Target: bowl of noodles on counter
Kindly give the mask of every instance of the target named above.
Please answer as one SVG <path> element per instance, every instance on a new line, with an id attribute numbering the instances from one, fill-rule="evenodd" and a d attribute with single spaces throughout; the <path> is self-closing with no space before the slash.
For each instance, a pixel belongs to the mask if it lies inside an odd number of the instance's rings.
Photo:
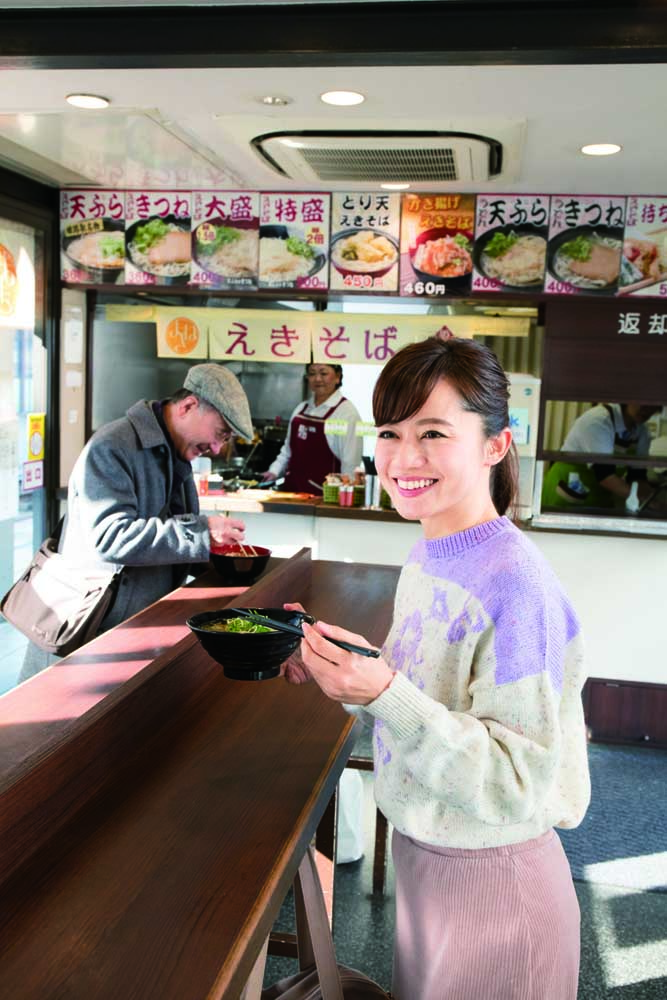
<path id="1" fill-rule="evenodd" d="M 306 241 L 304 232 L 296 227 L 280 225 L 263 225 L 259 231 L 259 281 L 264 286 L 288 286 L 297 284 L 298 280 L 314 275 L 322 269 L 326 262 L 326 255 L 320 250 Z"/>
<path id="2" fill-rule="evenodd" d="M 173 215 L 163 217 L 157 216 L 136 221 L 127 229 L 126 238 L 127 253 L 132 264 L 139 270 L 156 276 L 160 284 L 184 283 L 189 280 L 191 263 L 191 244 L 190 223 Z"/>
<path id="3" fill-rule="evenodd" d="M 385 233 L 370 229 L 348 229 L 337 233 L 331 243 L 331 261 L 335 268 L 344 276 L 360 274 L 380 277 L 388 273 L 398 260 L 399 251 L 397 241 Z"/>
<path id="4" fill-rule="evenodd" d="M 125 242 L 124 223 L 111 219 L 102 219 L 102 228 L 78 235 L 64 236 L 62 242 L 62 249 L 70 264 L 78 270 L 86 271 L 93 283 L 115 283 L 124 269 L 125 263 Z"/>
<path id="5" fill-rule="evenodd" d="M 196 614 L 189 618 L 186 623 L 209 655 L 223 666 L 225 677 L 238 680 L 263 680 L 279 676 L 281 664 L 287 660 L 300 643 L 300 636 L 256 624 L 237 616 L 235 608 Z M 298 627 L 307 618 L 312 621 L 305 613 L 277 608 L 251 608 L 253 614 Z"/>
<path id="6" fill-rule="evenodd" d="M 624 232 L 622 228 L 602 226 L 578 226 L 560 233 L 549 241 L 547 256 L 547 267 L 554 278 L 588 292 L 607 293 L 616 287 L 620 272 Z"/>
<path id="7" fill-rule="evenodd" d="M 214 568 L 226 586 L 250 586 L 265 570 L 271 555 L 271 550 L 265 547 L 253 546 L 246 543 L 240 545 L 231 543 L 219 544 L 212 542 L 210 550 L 210 559 Z"/>
<path id="8" fill-rule="evenodd" d="M 507 225 L 491 230 L 475 240 L 473 259 L 476 269 L 487 277 L 505 285 L 519 288 L 543 284 L 547 243 L 547 230 L 540 231 L 533 227 L 515 227 Z"/>
<path id="9" fill-rule="evenodd" d="M 472 234 L 442 228 L 426 230 L 417 236 L 414 249 L 410 250 L 412 268 L 419 279 L 424 282 L 433 282 L 453 287 L 468 285 L 473 266 L 472 255 Z"/>
<path id="10" fill-rule="evenodd" d="M 193 256 L 197 264 L 209 273 L 232 281 L 240 279 L 257 280 L 259 236 L 257 226 L 244 226 L 241 221 L 233 226 L 222 222 L 205 222 L 197 227 L 194 233 Z"/>

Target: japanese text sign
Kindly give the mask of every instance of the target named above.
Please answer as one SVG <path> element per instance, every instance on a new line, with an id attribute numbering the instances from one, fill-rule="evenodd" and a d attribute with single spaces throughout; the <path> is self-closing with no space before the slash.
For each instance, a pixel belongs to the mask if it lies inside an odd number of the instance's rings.
<path id="1" fill-rule="evenodd" d="M 316 192 L 304 194 L 290 192 L 284 193 L 261 193 L 260 205 L 259 288 L 290 288 L 316 290 L 326 290 L 328 286 L 328 254 L 330 227 L 330 195 Z"/>
<path id="2" fill-rule="evenodd" d="M 126 193 L 126 283 L 134 285 L 162 285 L 185 284 L 189 281 L 191 268 L 191 193 L 187 191 L 134 191 Z"/>
<path id="3" fill-rule="evenodd" d="M 68 283 L 116 284 L 125 282 L 125 193 L 121 191 L 97 190 L 88 189 L 80 190 L 72 189 L 60 192 L 60 207 L 61 280 Z"/>
<path id="4" fill-rule="evenodd" d="M 209 356 L 208 327 L 212 311 L 204 309 L 191 309 L 176 307 L 155 307 L 155 320 L 157 327 L 157 357 L 169 357 L 205 359 Z"/>
<path id="5" fill-rule="evenodd" d="M 257 192 L 238 191 L 234 192 L 196 191 L 192 193 L 192 242 L 193 266 L 190 284 L 203 287 L 253 289 L 257 288 L 259 245 L 259 196 Z"/>
<path id="6" fill-rule="evenodd" d="M 400 221 L 400 194 L 385 192 L 378 193 L 357 192 L 332 194 L 330 289 L 351 292 L 396 291 L 398 287 L 399 235 Z"/>
<path id="7" fill-rule="evenodd" d="M 543 288 L 549 220 L 549 197 L 542 195 L 485 195 L 477 195 L 472 285 L 472 291 L 496 292 L 511 291 L 541 292 Z"/>
<path id="8" fill-rule="evenodd" d="M 400 289 L 402 295 L 445 295 L 448 291 L 463 292 L 469 291 L 473 266 L 472 254 L 475 217 L 475 194 L 408 194 L 403 196 L 402 205 L 400 255 Z"/>
<path id="9" fill-rule="evenodd" d="M 633 196 L 628 198 L 625 234 L 619 286 L 619 294 L 638 296 L 667 296 L 667 198 Z"/>
<path id="10" fill-rule="evenodd" d="M 311 314 L 295 310 L 210 310 L 209 341 L 210 358 L 222 361 L 264 361 L 307 364 L 310 360 L 311 338 Z"/>
<path id="11" fill-rule="evenodd" d="M 579 294 L 615 294 L 619 277 L 625 218 L 625 198 L 604 196 L 552 195 L 549 234 L 547 252 L 547 272 L 544 291 L 562 295 Z"/>

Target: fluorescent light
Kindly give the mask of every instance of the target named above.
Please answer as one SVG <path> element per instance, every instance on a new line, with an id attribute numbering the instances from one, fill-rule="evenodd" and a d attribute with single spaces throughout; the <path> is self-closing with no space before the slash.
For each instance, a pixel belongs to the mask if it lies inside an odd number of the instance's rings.
<path id="1" fill-rule="evenodd" d="M 320 95 L 320 100 L 327 104 L 339 106 L 351 106 L 359 104 L 365 100 L 365 96 L 359 92 L 349 91 L 329 91 Z"/>
<path id="2" fill-rule="evenodd" d="M 87 109 L 101 109 L 109 106 L 110 100 L 104 97 L 90 94 L 75 93 L 67 96 L 66 101 L 70 104 L 78 108 Z"/>
<path id="3" fill-rule="evenodd" d="M 391 182 L 389 183 L 381 183 L 380 186 L 383 189 L 393 191 L 399 191 L 406 190 L 410 188 L 410 183 L 405 182 L 397 183 Z"/>
<path id="4" fill-rule="evenodd" d="M 620 145 L 612 143 L 599 143 L 597 144 L 590 144 L 582 146 L 580 152 L 586 155 L 599 156 L 613 155 L 620 152 L 622 148 Z"/>

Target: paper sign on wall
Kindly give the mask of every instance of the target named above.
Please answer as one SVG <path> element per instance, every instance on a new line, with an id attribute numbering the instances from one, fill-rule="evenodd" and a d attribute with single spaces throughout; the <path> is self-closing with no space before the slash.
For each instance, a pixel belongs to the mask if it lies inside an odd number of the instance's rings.
<path id="1" fill-rule="evenodd" d="M 280 311 L 225 310 L 223 316 L 218 315 L 224 310 L 211 311 L 213 315 L 209 327 L 209 356 L 215 360 L 248 360 L 307 364 L 310 360 L 311 330 L 311 317 L 308 313 Z"/>

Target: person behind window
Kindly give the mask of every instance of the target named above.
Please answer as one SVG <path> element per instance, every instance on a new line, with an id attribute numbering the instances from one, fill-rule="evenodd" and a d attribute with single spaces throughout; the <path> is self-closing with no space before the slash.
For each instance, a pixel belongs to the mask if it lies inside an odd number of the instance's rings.
<path id="1" fill-rule="evenodd" d="M 640 502 L 649 498 L 653 490 L 646 477 L 646 469 L 630 468 L 624 471 L 616 462 L 587 464 L 558 461 L 552 464 L 545 476 L 542 495 L 542 507 L 568 507 L 585 505 L 589 507 L 611 507 L 621 505 L 629 498 L 633 481 L 638 481 L 638 497 Z M 561 448 L 562 452 L 576 452 L 623 457 L 648 457 L 651 438 L 645 423 L 662 408 L 655 405 L 632 403 L 599 403 L 578 417 L 566 436 Z"/>
<path id="2" fill-rule="evenodd" d="M 362 439 L 356 435 L 356 424 L 360 418 L 357 409 L 340 391 L 343 378 L 343 366 L 312 363 L 306 366 L 309 390 L 309 399 L 295 408 L 291 416 L 285 442 L 279 454 L 262 478 L 266 480 L 278 478 L 285 473 L 284 487 L 286 491 L 313 493 L 324 481 L 328 474 L 337 472 L 352 476 L 361 459 Z M 348 425 L 342 434 L 326 433 L 326 420 L 343 421 Z"/>

